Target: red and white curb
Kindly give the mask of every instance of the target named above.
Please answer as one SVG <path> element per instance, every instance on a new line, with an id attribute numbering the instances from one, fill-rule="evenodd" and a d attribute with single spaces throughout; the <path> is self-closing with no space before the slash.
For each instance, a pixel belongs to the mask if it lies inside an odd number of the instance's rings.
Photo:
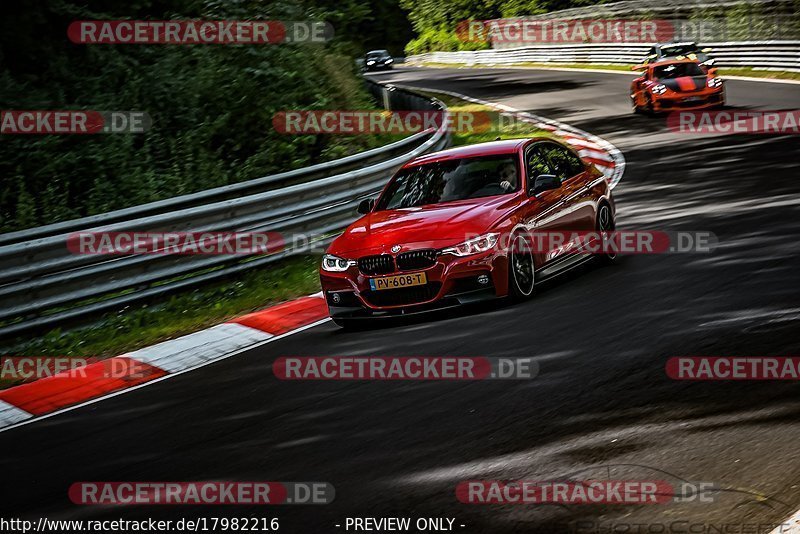
<path id="1" fill-rule="evenodd" d="M 0 391 L 0 432 L 137 389 L 201 367 L 314 326 L 329 319 L 327 305 L 321 292 L 246 315 L 220 325 L 53 376 Z M 617 148 L 603 139 L 563 123 L 517 110 L 508 106 L 477 99 L 449 91 L 436 91 L 513 114 L 520 119 L 560 136 L 575 147 L 582 158 L 593 163 L 606 175 L 612 188 L 618 184 L 624 171 L 625 159 Z"/>
<path id="2" fill-rule="evenodd" d="M 391 84 L 399 88 L 413 90 L 423 90 L 428 92 L 445 94 L 463 100 L 488 107 L 511 114 L 520 120 L 531 123 L 538 128 L 548 131 L 562 138 L 568 143 L 573 146 L 583 159 L 595 165 L 607 178 L 611 188 L 615 187 L 622 178 L 626 163 L 621 151 L 612 144 L 606 140 L 562 122 L 519 110 L 506 105 L 476 98 L 455 92 L 445 90 L 425 88 L 396 84 Z"/>
<path id="3" fill-rule="evenodd" d="M 287 336 L 328 320 L 327 304 L 320 292 L 246 315 L 213 327 L 76 369 L 0 391 L 0 432 L 160 381 L 229 357 L 244 351 Z"/>

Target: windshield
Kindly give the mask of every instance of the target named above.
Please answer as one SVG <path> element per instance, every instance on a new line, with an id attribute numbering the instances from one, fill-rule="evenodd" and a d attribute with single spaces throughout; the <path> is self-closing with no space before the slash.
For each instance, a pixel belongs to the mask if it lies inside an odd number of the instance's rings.
<path id="1" fill-rule="evenodd" d="M 373 59 L 385 57 L 389 55 L 388 51 L 383 50 L 385 51 L 372 51 L 367 53 L 365 57 Z"/>
<path id="2" fill-rule="evenodd" d="M 458 200 L 485 197 L 510 193 L 519 190 L 519 176 L 515 154 L 497 156 L 468 158 L 430 163 L 402 170 L 395 177 L 379 200 L 376 210 L 407 208 Z"/>
<path id="3" fill-rule="evenodd" d="M 671 79 L 689 76 L 705 76 L 705 74 L 701 68 L 695 63 L 680 63 L 676 64 L 670 64 L 654 68 L 654 78 L 659 80 L 664 79 Z"/>
<path id="4" fill-rule="evenodd" d="M 698 52 L 697 46 L 692 44 L 687 45 L 681 45 L 662 47 L 661 51 L 663 56 L 672 56 L 685 55 Z"/>

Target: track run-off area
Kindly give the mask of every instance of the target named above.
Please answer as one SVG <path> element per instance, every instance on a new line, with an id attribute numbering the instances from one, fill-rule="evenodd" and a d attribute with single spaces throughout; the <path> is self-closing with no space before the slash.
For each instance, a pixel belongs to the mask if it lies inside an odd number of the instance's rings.
<path id="1" fill-rule="evenodd" d="M 629 525 L 627 532 L 708 532 L 697 526 L 740 528 L 723 532 L 766 532 L 800 508 L 800 399 L 796 383 L 769 381 L 695 382 L 670 380 L 664 371 L 668 358 L 676 356 L 791 356 L 800 354 L 800 189 L 797 136 L 766 135 L 690 135 L 670 132 L 664 118 L 633 115 L 628 94 L 631 75 L 613 73 L 502 68 L 470 69 L 401 68 L 370 77 L 406 86 L 454 92 L 557 120 L 608 140 L 625 154 L 625 173 L 615 191 L 618 230 L 712 231 L 720 245 L 710 254 L 628 255 L 612 266 L 587 266 L 544 285 L 530 301 L 463 310 L 362 331 L 342 331 L 329 321 L 171 379 L 0 433 L 3 505 L 22 517 L 81 519 L 215 517 L 279 517 L 283 533 L 345 532 L 346 517 L 448 517 L 460 532 L 614 532 L 614 525 Z M 66 490 L 77 481 L 183 481 L 188 480 L 326 481 L 336 488 L 336 501 L 325 506 L 115 507 L 75 506 Z M 533 357 L 540 364 L 537 378 L 523 381 L 425 382 L 279 381 L 270 366 L 280 356 L 452 356 Z M 707 482 L 721 489 L 710 499 L 647 505 L 472 505 L 459 503 L 454 490 L 462 480 L 551 480 L 597 478 Z M 797 84 L 728 80 L 727 99 L 730 109 L 788 110 L 798 108 L 800 88 Z"/>

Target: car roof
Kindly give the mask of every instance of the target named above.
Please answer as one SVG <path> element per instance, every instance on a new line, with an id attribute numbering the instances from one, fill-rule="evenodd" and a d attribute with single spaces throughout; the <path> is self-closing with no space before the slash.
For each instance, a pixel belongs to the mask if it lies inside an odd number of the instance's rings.
<path id="1" fill-rule="evenodd" d="M 673 64 L 679 64 L 690 63 L 697 64 L 697 61 L 686 58 L 687 59 L 666 59 L 655 62 L 648 65 L 648 68 L 653 69 L 653 68 Z"/>
<path id="2" fill-rule="evenodd" d="M 388 54 L 388 50 L 371 50 L 373 51 L 369 51 L 366 53 L 367 55 L 372 54 Z"/>
<path id="3" fill-rule="evenodd" d="M 697 42 L 670 42 L 666 43 L 660 43 L 656 45 L 659 48 L 669 47 L 676 46 L 697 46 Z"/>
<path id="4" fill-rule="evenodd" d="M 516 153 L 520 147 L 530 141 L 545 140 L 553 140 L 542 136 L 541 138 L 531 138 L 511 139 L 487 142 L 456 147 L 433 153 L 421 156 L 404 165 L 403 168 L 413 167 L 418 165 L 451 159 L 508 154 Z"/>

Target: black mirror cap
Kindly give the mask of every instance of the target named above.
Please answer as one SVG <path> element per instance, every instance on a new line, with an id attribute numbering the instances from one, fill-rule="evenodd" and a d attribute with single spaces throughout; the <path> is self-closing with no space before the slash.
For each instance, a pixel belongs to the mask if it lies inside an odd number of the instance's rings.
<path id="1" fill-rule="evenodd" d="M 372 211 L 374 207 L 375 203 L 375 199 L 363 199 L 358 205 L 357 210 L 359 214 L 366 214 Z"/>
<path id="2" fill-rule="evenodd" d="M 560 188 L 562 184 L 560 178 L 554 175 L 539 175 L 535 180 L 533 189 L 531 194 L 535 195 L 539 193 L 547 190 L 551 190 Z"/>

